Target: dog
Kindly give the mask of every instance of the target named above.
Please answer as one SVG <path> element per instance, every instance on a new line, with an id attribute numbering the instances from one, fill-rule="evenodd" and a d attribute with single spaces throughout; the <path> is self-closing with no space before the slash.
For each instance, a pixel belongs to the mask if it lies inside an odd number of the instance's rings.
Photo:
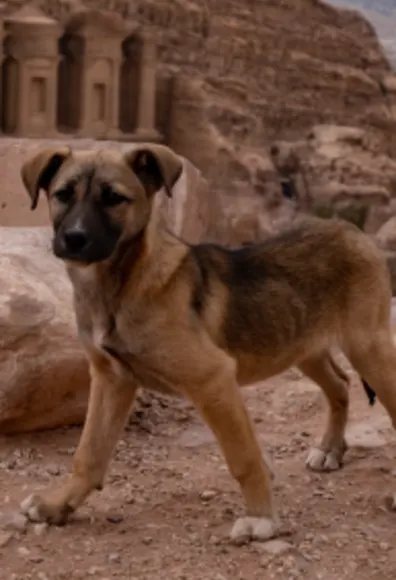
<path id="1" fill-rule="evenodd" d="M 240 386 L 265 380 L 295 365 L 322 389 L 328 401 L 328 420 L 320 443 L 310 451 L 305 464 L 312 470 L 325 471 L 340 469 L 346 448 L 344 437 L 348 414 L 348 377 L 334 359 L 330 348 L 338 346 L 364 381 L 372 403 L 375 392 L 396 426 L 396 353 L 390 325 L 391 284 L 387 265 L 381 252 L 372 240 L 352 224 L 343 221 L 306 218 L 284 232 L 259 243 L 234 250 L 211 244 L 189 245 L 165 229 L 153 208 L 155 196 L 161 190 L 169 196 L 183 169 L 182 159 L 166 145 L 141 144 L 128 152 L 100 151 L 75 151 L 68 147 L 42 149 L 22 165 L 21 177 L 35 209 L 41 189 L 46 193 L 53 227 L 53 253 L 64 262 L 74 290 L 74 304 L 79 336 L 89 362 L 91 382 L 86 420 L 73 461 L 72 474 L 64 484 L 42 496 L 31 495 L 22 502 L 21 510 L 30 520 L 62 525 L 92 491 L 102 489 L 110 457 L 127 419 L 138 385 L 163 393 L 188 397 L 215 435 L 233 478 L 239 483 L 247 512 L 235 521 L 230 532 L 232 542 L 265 541 L 279 533 L 280 521 L 272 494 L 271 471 L 261 451 L 251 419 L 245 407 Z"/>

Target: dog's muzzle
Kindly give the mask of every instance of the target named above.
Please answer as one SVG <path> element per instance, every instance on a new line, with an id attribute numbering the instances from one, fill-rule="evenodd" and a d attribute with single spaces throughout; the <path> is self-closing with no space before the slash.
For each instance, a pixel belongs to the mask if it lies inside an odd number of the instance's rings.
<path id="1" fill-rule="evenodd" d="M 63 236 L 63 244 L 67 253 L 71 255 L 77 254 L 78 255 L 86 249 L 89 244 L 89 239 L 85 232 L 77 228 L 66 231 Z"/>

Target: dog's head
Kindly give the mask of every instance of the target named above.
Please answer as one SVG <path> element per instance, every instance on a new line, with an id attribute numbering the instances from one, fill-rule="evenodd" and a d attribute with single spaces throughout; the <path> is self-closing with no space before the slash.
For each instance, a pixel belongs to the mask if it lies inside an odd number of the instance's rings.
<path id="1" fill-rule="evenodd" d="M 68 146 L 41 150 L 23 164 L 21 172 L 22 179 L 31 199 L 31 208 L 36 209 L 41 188 L 46 192 L 54 231 L 53 250 L 56 256 L 65 260 L 88 264 L 105 260 L 111 257 L 121 242 L 131 242 L 141 234 L 147 226 L 150 218 L 154 194 L 163 187 L 169 197 L 173 186 L 182 172 L 182 159 L 168 147 L 148 143 L 126 153 L 105 150 L 95 151 L 72 151 Z"/>

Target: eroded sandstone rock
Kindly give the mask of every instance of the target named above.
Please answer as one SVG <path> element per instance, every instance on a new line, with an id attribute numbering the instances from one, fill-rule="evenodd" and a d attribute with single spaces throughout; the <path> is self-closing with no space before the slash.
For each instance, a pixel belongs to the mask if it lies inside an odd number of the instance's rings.
<path id="1" fill-rule="evenodd" d="M 85 414 L 89 381 L 86 359 L 78 342 L 72 306 L 72 291 L 62 263 L 53 256 L 50 248 L 51 228 L 0 228 L 0 427 L 2 433 L 18 432 L 81 423 Z"/>

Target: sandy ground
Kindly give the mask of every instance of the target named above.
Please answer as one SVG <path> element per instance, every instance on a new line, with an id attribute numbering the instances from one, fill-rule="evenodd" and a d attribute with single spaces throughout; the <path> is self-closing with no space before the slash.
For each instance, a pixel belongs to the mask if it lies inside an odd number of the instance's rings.
<path id="1" fill-rule="evenodd" d="M 276 473 L 275 494 L 282 521 L 282 537 L 276 542 L 236 547 L 229 543 L 227 535 L 234 519 L 244 511 L 239 490 L 229 475 L 212 435 L 188 404 L 162 399 L 154 399 L 136 415 L 127 428 L 114 456 L 105 489 L 93 495 L 65 528 L 55 528 L 29 524 L 10 518 L 26 495 L 55 484 L 67 474 L 81 429 L 68 429 L 28 436 L 0 439 L 0 580 L 108 579 L 143 580 L 262 580 L 271 579 L 344 580 L 394 580 L 396 576 L 395 514 L 390 511 L 386 500 L 396 489 L 396 439 L 387 416 L 380 404 L 370 408 L 360 383 L 355 377 L 351 388 L 352 406 L 348 438 L 351 445 L 342 470 L 331 474 L 315 474 L 305 470 L 304 461 L 309 447 L 316 442 L 324 426 L 325 408 L 322 396 L 314 385 L 293 370 L 284 375 L 244 391 L 263 447 L 272 457 Z M 24 140 L 2 139 L 0 143 L 0 172 L 2 179 L 0 198 L 0 225 L 38 225 L 49 223 L 44 201 L 33 214 L 19 177 L 20 163 L 31 150 L 42 144 Z M 93 145 L 80 140 L 79 146 Z"/>
<path id="2" fill-rule="evenodd" d="M 237 487 L 228 474 L 217 446 L 208 430 L 187 404 L 161 399 L 142 409 L 127 428 L 114 456 L 105 490 L 92 496 L 65 528 L 56 528 L 30 524 L 15 532 L 10 525 L 4 525 L 0 537 L 1 580 L 89 579 L 161 580 L 261 580 L 265 579 L 392 580 L 396 577 L 395 513 L 389 511 L 386 499 L 396 490 L 395 437 L 382 406 L 369 407 L 359 381 L 354 380 L 351 390 L 353 404 L 348 438 L 351 445 L 342 470 L 331 474 L 315 474 L 305 470 L 304 461 L 308 449 L 321 433 L 325 415 L 324 401 L 315 386 L 293 371 L 266 383 L 245 389 L 246 399 L 264 449 L 272 456 L 276 473 L 275 493 L 282 520 L 282 542 L 235 547 L 229 543 L 227 535 L 234 518 L 242 512 L 243 506 Z M 45 488 L 63 478 L 70 467 L 72 454 L 80 434 L 79 428 L 0 440 L 0 510 L 5 518 L 28 493 Z"/>

